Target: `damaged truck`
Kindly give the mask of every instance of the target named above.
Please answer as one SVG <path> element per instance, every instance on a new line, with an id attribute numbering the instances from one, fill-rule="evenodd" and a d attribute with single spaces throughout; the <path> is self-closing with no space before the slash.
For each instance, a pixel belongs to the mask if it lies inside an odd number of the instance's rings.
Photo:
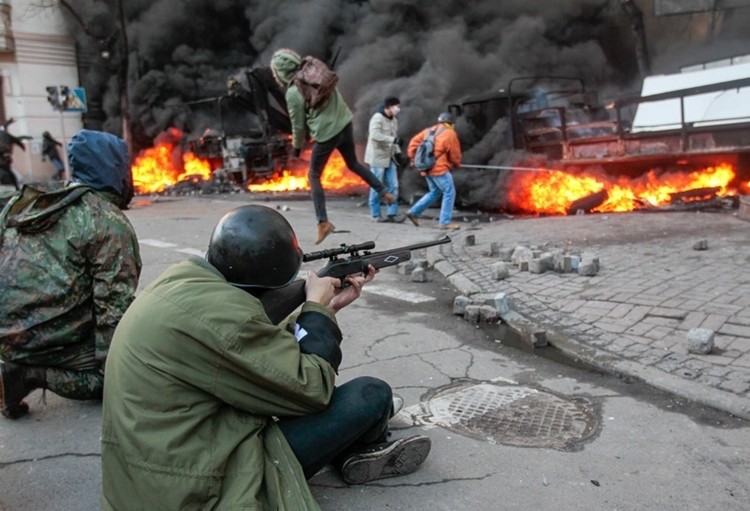
<path id="1" fill-rule="evenodd" d="M 458 119 L 459 133 L 479 146 L 489 147 L 482 164 L 464 165 L 467 169 L 528 170 L 551 169 L 573 174 L 588 169 L 596 169 L 609 175 L 633 178 L 647 173 L 674 172 L 686 173 L 719 164 L 730 165 L 734 170 L 733 189 L 748 192 L 750 188 L 750 58 L 703 66 L 685 69 L 679 73 L 645 77 L 640 95 L 601 102 L 596 93 L 587 90 L 583 81 L 577 78 L 533 76 L 514 78 L 502 91 L 482 96 L 469 97 L 449 107 Z M 494 136 L 490 143 L 482 139 Z"/>
<path id="2" fill-rule="evenodd" d="M 189 141 L 189 148 L 197 157 L 210 161 L 214 176 L 241 185 L 264 181 L 279 173 L 286 167 L 291 150 L 291 128 L 283 92 L 276 84 L 268 67 L 242 71 L 228 79 L 228 94 L 215 98 L 217 111 L 218 127 L 206 129 L 200 137 Z"/>

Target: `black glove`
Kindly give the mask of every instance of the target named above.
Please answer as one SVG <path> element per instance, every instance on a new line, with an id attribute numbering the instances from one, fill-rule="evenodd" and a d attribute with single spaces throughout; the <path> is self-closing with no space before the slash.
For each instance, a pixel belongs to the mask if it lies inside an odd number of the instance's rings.
<path id="1" fill-rule="evenodd" d="M 293 157 L 295 158 L 299 158 L 301 154 L 301 148 L 293 148 Z"/>
<path id="2" fill-rule="evenodd" d="M 402 144 L 403 140 L 398 137 L 395 137 L 393 143 L 394 144 L 400 146 Z"/>

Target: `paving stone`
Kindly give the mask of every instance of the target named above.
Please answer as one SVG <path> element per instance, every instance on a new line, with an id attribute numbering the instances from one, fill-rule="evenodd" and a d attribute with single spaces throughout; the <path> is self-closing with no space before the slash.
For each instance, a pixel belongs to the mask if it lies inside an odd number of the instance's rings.
<path id="1" fill-rule="evenodd" d="M 703 354 L 708 354 L 714 349 L 714 339 L 715 333 L 713 330 L 702 328 L 692 328 L 687 335 L 687 348 L 690 353 Z"/>
<path id="2" fill-rule="evenodd" d="M 468 296 L 459 295 L 454 298 L 453 305 L 453 315 L 465 315 L 466 307 L 472 304 L 471 300 Z"/>

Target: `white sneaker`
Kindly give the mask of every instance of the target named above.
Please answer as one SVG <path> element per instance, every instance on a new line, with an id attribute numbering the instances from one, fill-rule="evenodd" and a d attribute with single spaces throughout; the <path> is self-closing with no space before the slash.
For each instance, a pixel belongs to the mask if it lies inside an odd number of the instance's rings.
<path id="1" fill-rule="evenodd" d="M 391 416 L 392 417 L 398 414 L 403 407 L 404 402 L 403 398 L 399 395 L 394 393 L 393 396 L 393 402 Z"/>

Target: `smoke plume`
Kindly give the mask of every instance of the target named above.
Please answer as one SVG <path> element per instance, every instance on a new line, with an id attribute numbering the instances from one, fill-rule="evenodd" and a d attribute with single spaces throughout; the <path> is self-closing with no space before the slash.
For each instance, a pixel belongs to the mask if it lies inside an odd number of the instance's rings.
<path id="1" fill-rule="evenodd" d="M 581 77 L 592 90 L 637 92 L 639 81 L 631 28 L 618 0 L 432 0 L 286 0 L 282 2 L 254 0 L 123 0 L 129 47 L 129 89 L 135 148 L 145 147 L 169 127 L 176 127 L 194 136 L 218 123 L 211 103 L 198 103 L 204 99 L 225 94 L 227 79 L 242 69 L 268 65 L 272 52 L 284 46 L 328 60 L 338 53 L 336 69 L 340 76 L 339 88 L 354 112 L 355 138 L 365 140 L 369 117 L 387 95 L 401 98 L 400 131 L 405 140 L 434 121 L 439 113 L 464 97 L 504 89 L 512 77 L 544 74 Z M 120 129 L 118 84 L 115 70 L 119 58 L 116 35 L 117 20 L 110 16 L 112 0 L 69 0 L 82 19 L 98 30 L 95 38 L 79 29 L 72 15 L 68 22 L 77 38 L 88 71 L 82 78 L 95 111 L 103 120 L 102 128 L 116 133 Z M 509 155 L 497 151 L 497 143 L 507 137 L 507 127 L 499 123 L 478 134 L 472 126 L 457 124 L 468 163 L 502 163 Z M 496 184 L 483 181 L 467 188 L 470 203 L 486 201 Z M 653 48 L 675 49 L 656 40 Z M 100 56 L 105 49 L 113 56 L 107 61 Z M 726 31 L 742 34 L 743 23 L 735 29 Z M 639 2 L 648 16 L 648 2 Z"/>

